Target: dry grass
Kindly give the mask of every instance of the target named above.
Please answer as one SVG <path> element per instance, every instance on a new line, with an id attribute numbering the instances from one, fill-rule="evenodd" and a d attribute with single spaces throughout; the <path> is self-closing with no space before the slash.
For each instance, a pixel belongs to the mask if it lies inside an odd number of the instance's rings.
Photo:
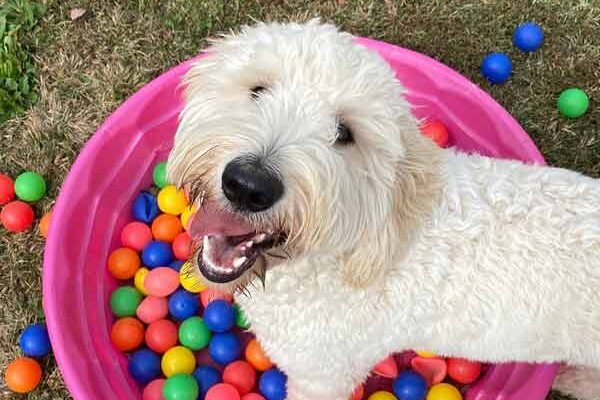
<path id="1" fill-rule="evenodd" d="M 14 175 L 26 169 L 38 171 L 47 177 L 50 189 L 48 197 L 35 207 L 39 213 L 50 208 L 62 181 L 78 151 L 106 116 L 130 94 L 170 66 L 193 55 L 203 46 L 208 35 L 259 19 L 283 19 L 316 15 L 335 22 L 353 33 L 393 42 L 429 54 L 462 72 L 487 90 L 514 115 L 531 134 L 551 164 L 600 176 L 600 108 L 593 101 L 587 115 L 578 120 L 568 121 L 558 116 L 555 106 L 556 95 L 567 86 L 583 87 L 593 99 L 600 98 L 600 5 L 597 0 L 580 1 L 544 0 L 515 2 L 510 0 L 483 1 L 321 0 L 264 0 L 133 0 L 125 1 L 89 0 L 73 1 L 46 0 L 49 9 L 43 22 L 35 56 L 39 66 L 41 101 L 24 116 L 0 126 L 0 171 Z M 0 366 L 4 367 L 18 352 L 17 335 L 26 324 L 42 319 L 40 277 L 43 242 L 34 231 L 16 236 L 0 229 Z M 491 87 L 479 77 L 478 66 L 483 54 L 493 50 L 507 51 L 513 58 L 516 74 L 506 85 Z M 548 38 L 544 48 L 533 55 L 521 54 L 511 46 L 510 33 L 517 23 L 533 19 L 544 26 Z M 69 397 L 50 359 L 43 384 L 28 398 L 35 399 L 65 399 Z M 71 21 L 68 16 L 70 7 L 83 7 L 89 11 L 81 20 Z M 19 398 L 0 386 L 0 398 Z"/>

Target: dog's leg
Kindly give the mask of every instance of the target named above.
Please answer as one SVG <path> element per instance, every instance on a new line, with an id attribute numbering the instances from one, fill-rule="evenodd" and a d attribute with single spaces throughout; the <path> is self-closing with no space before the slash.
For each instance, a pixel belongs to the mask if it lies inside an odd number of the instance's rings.
<path id="1" fill-rule="evenodd" d="M 554 383 L 553 388 L 564 393 L 575 397 L 580 400 L 600 400 L 600 370 L 595 368 L 576 366 L 564 366 L 560 371 Z"/>

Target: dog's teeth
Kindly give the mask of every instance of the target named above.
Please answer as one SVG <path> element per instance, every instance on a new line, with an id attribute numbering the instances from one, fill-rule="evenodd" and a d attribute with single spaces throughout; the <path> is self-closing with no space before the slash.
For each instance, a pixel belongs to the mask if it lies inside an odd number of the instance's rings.
<path id="1" fill-rule="evenodd" d="M 240 267 L 246 262 L 247 258 L 248 257 L 242 256 L 244 257 L 239 257 L 234 260 L 233 265 L 235 268 L 239 268 Z"/>
<path id="2" fill-rule="evenodd" d="M 259 243 L 263 242 L 266 238 L 266 234 L 262 233 L 258 235 L 253 239 L 255 241 L 253 242 Z"/>
<path id="3" fill-rule="evenodd" d="M 254 243 L 251 239 L 250 241 L 246 242 L 245 245 L 246 247 L 251 248 L 252 248 L 252 247 Z"/>
<path id="4" fill-rule="evenodd" d="M 208 236 L 204 236 L 203 241 L 203 247 L 204 249 L 208 249 L 209 245 L 209 240 Z"/>

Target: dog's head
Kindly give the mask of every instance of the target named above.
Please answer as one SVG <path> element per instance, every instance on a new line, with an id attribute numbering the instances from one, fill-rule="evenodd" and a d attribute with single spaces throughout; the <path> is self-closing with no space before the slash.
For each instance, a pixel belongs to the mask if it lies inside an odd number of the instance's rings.
<path id="1" fill-rule="evenodd" d="M 191 235 L 201 244 L 194 260 L 205 281 L 233 287 L 245 283 L 254 274 L 277 264 L 277 257 L 300 257 L 313 254 L 330 254 L 351 259 L 361 250 L 365 263 L 375 262 L 369 253 L 379 252 L 388 225 L 398 212 L 397 193 L 399 174 L 411 174 L 414 167 L 409 160 L 411 145 L 419 137 L 417 124 L 403 96 L 403 89 L 389 65 L 375 53 L 355 43 L 351 35 L 340 32 L 333 26 L 313 21 L 304 24 L 259 24 L 215 42 L 207 54 L 194 65 L 186 76 L 185 105 L 168 164 L 169 179 L 187 190 L 200 209 L 192 223 Z M 416 192 L 411 182 L 405 190 Z"/>

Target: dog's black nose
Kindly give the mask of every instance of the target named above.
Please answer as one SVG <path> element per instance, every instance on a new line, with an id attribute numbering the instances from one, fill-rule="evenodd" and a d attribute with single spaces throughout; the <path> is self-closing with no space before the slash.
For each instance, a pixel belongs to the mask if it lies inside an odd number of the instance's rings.
<path id="1" fill-rule="evenodd" d="M 227 164 L 222 176 L 222 190 L 229 201 L 236 207 L 241 210 L 255 212 L 263 211 L 271 207 L 280 199 L 283 194 L 284 190 L 283 184 L 274 172 L 267 170 L 258 160 L 240 157 L 233 160 Z"/>

